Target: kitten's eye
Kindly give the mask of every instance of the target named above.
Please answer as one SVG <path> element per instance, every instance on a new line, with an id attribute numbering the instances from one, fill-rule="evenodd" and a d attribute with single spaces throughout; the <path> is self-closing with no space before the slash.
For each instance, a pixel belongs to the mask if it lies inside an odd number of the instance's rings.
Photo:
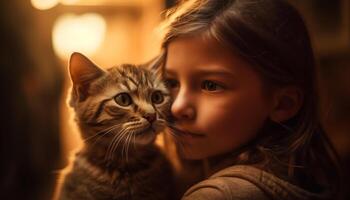
<path id="1" fill-rule="evenodd" d="M 152 103 L 157 104 L 159 104 L 163 102 L 164 101 L 164 97 L 162 93 L 160 92 L 162 91 L 156 91 L 152 93 L 151 98 Z"/>
<path id="2" fill-rule="evenodd" d="M 165 83 L 168 88 L 171 89 L 179 87 L 179 82 L 177 80 L 173 79 L 168 79 L 164 81 L 166 82 Z"/>
<path id="3" fill-rule="evenodd" d="M 201 88 L 208 91 L 218 91 L 223 89 L 223 87 L 212 81 L 206 80 L 202 83 Z"/>
<path id="4" fill-rule="evenodd" d="M 132 100 L 129 94 L 127 93 L 121 93 L 117 95 L 114 98 L 117 104 L 119 104 L 121 106 L 129 106 L 132 102 Z"/>

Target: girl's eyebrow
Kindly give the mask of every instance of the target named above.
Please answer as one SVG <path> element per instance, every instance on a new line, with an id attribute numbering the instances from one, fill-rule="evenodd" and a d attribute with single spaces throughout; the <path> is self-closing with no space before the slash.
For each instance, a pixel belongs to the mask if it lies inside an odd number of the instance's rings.
<path id="1" fill-rule="evenodd" d="M 196 70 L 195 74 L 205 76 L 214 75 L 221 76 L 225 76 L 234 77 L 235 75 L 234 73 L 229 71 L 224 70 L 212 69 L 214 70 L 203 69 L 199 69 L 201 70 Z"/>
<path id="2" fill-rule="evenodd" d="M 218 69 L 198 69 L 192 72 L 192 74 L 196 76 L 225 76 L 231 78 L 236 76 L 236 74 L 232 72 L 226 70 Z M 177 74 L 176 72 L 172 70 L 166 69 L 165 72 L 166 75 L 171 76 L 176 76 Z"/>

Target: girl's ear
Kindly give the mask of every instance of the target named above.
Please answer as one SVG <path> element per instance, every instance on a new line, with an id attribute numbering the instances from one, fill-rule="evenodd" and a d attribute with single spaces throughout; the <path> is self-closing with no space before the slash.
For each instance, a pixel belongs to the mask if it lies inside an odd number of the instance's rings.
<path id="1" fill-rule="evenodd" d="M 93 62 L 83 55 L 79 53 L 76 52 L 71 55 L 69 62 L 69 73 L 73 84 L 73 88 L 74 96 L 76 96 L 79 101 L 83 101 L 85 98 L 86 100 L 88 88 L 91 82 L 92 81 L 102 76 L 105 72 L 94 64 Z"/>
<path id="2" fill-rule="evenodd" d="M 270 114 L 270 119 L 273 121 L 278 122 L 282 122 L 287 120 L 293 117 L 297 114 L 301 107 L 303 103 L 303 94 L 300 88 L 299 88 L 295 86 L 289 86 L 281 88 L 280 88 L 275 91 L 273 97 L 273 108 L 271 113 Z"/>

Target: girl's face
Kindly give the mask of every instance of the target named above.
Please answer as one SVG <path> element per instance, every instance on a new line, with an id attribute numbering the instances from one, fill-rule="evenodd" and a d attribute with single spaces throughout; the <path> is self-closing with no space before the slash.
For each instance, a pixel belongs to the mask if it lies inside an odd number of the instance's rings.
<path id="1" fill-rule="evenodd" d="M 256 136 L 259 128 L 261 128 L 271 109 L 271 106 L 263 91 L 263 84 L 257 72 L 254 71 L 250 65 L 238 55 L 227 49 L 213 40 L 205 40 L 201 37 L 183 37 L 176 39 L 169 44 L 167 51 L 167 57 L 165 65 L 166 77 L 170 87 L 174 100 L 171 111 L 175 119 L 173 132 L 176 132 L 175 136 L 179 143 L 178 148 L 181 156 L 188 159 L 201 159 L 229 152 L 245 144 Z"/>

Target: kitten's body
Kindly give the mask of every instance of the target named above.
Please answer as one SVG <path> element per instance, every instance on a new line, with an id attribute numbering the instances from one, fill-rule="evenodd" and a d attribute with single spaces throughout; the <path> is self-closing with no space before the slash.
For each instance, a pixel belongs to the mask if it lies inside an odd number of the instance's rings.
<path id="1" fill-rule="evenodd" d="M 135 153 L 140 157 L 135 157 L 131 159 L 129 164 L 121 163 L 121 167 L 117 161 L 114 166 L 106 167 L 101 163 L 103 165 L 99 167 L 96 161 L 89 160 L 88 154 L 82 152 L 77 154 L 74 163 L 73 169 L 66 177 L 62 190 L 61 199 L 91 200 L 100 199 L 170 199 L 169 195 L 171 194 L 172 187 L 170 182 L 171 178 L 171 170 L 166 160 L 159 153 L 159 149 L 141 150 L 145 154 Z"/>
<path id="2" fill-rule="evenodd" d="M 153 199 L 171 199 L 173 186 L 172 177 L 172 172 L 169 162 L 154 143 L 157 132 L 164 126 L 165 118 L 169 111 L 170 101 L 166 89 L 159 76 L 145 69 L 131 65 L 123 65 L 104 71 L 98 68 L 86 58 L 80 54 L 74 53 L 70 61 L 70 72 L 73 83 L 70 105 L 74 108 L 78 125 L 85 145 L 76 155 L 72 169 L 65 177 L 59 197 L 60 200 L 99 199 Z"/>

